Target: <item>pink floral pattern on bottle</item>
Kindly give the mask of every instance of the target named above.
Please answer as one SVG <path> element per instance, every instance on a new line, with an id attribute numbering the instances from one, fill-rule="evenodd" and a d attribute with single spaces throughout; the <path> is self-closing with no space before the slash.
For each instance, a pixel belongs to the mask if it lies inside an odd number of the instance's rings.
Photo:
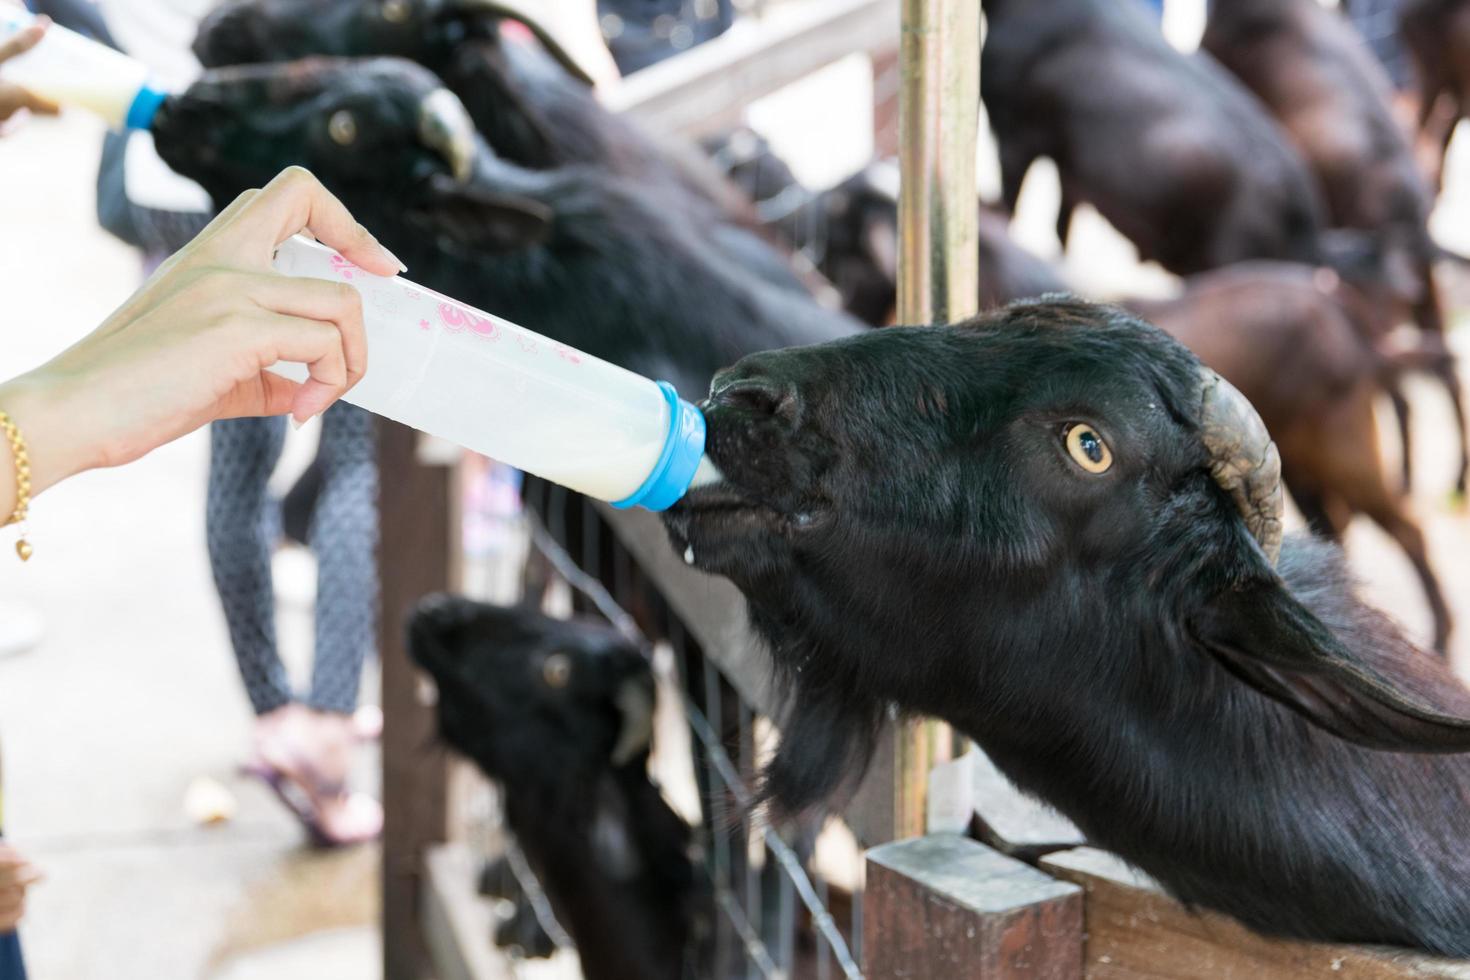
<path id="1" fill-rule="evenodd" d="M 353 279 L 355 274 L 361 271 L 358 267 L 339 254 L 334 253 L 329 257 L 334 270 L 345 280 L 349 280 Z"/>
<path id="2" fill-rule="evenodd" d="M 560 343 L 556 347 L 556 354 L 563 360 L 574 365 L 580 365 L 584 358 L 576 351 Z"/>
<path id="3" fill-rule="evenodd" d="M 500 338 L 501 330 L 500 324 L 493 320 L 479 316 L 455 304 L 445 302 L 438 305 L 439 318 L 447 330 L 454 333 L 462 332 L 467 329 L 478 336 L 488 340 L 496 341 Z"/>
<path id="4" fill-rule="evenodd" d="M 438 309 L 439 317 L 445 328 L 452 333 L 462 332 L 468 324 L 469 317 L 465 310 L 447 302 L 439 304 Z"/>

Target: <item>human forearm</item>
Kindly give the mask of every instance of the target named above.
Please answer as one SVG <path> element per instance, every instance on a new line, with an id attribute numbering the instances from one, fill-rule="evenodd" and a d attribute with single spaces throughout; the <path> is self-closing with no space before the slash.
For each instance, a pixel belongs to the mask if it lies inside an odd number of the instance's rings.
<path id="1" fill-rule="evenodd" d="M 29 462 L 31 497 L 36 496 L 63 479 L 102 464 L 95 447 L 89 444 L 86 428 L 89 421 L 64 378 L 56 377 L 44 367 L 0 384 L 0 410 L 7 414 L 23 438 Z M 17 505 L 16 459 L 8 440 L 0 449 L 0 520 L 8 518 Z"/>
<path id="2" fill-rule="evenodd" d="M 308 173 L 293 167 L 261 191 L 245 193 L 96 330 L 40 368 L 0 384 L 0 407 L 13 421 L 28 447 L 31 496 L 83 470 L 128 462 L 216 418 L 291 413 L 299 422 L 320 413 L 363 375 L 367 357 L 359 294 L 346 284 L 279 276 L 270 268 L 271 247 L 304 228 L 368 271 L 388 275 L 402 268 Z M 7 520 L 17 505 L 15 458 L 8 441 L 0 444 L 0 520 Z M 308 365 L 308 380 L 298 384 L 265 370 L 279 360 Z"/>

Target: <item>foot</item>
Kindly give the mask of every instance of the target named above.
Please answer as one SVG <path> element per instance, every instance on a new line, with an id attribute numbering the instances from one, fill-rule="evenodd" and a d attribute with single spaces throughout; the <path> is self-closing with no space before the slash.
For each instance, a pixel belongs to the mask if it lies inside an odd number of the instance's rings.
<path id="1" fill-rule="evenodd" d="M 315 711 L 293 703 L 257 719 L 256 745 L 259 773 L 307 828 L 315 843 L 324 846 L 342 846 L 376 839 L 381 832 L 383 817 L 381 805 L 369 795 L 348 791 L 346 784 L 356 740 L 352 716 Z"/>

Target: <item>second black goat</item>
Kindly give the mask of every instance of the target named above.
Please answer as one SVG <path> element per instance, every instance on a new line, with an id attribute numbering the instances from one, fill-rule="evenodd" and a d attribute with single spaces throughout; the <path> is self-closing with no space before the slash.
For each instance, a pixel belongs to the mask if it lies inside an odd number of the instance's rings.
<path id="1" fill-rule="evenodd" d="M 407 263 L 415 280 L 643 375 L 670 380 L 689 398 L 703 394 L 714 371 L 753 351 L 817 342 L 858 332 L 863 325 L 801 293 L 780 287 L 728 259 L 681 209 L 667 207 L 643 187 L 590 166 L 531 171 L 497 158 L 486 146 L 456 98 L 427 69 L 399 59 L 321 59 L 213 70 L 161 107 L 153 132 L 162 157 L 176 170 L 199 181 L 220 204 L 293 164 L 308 167 Z"/>
<path id="2" fill-rule="evenodd" d="M 448 596 L 432 596 L 421 603 L 408 625 L 410 653 L 437 682 L 439 727 L 443 738 L 504 787 L 504 815 L 562 924 L 575 941 L 588 980 L 691 980 L 702 976 L 713 915 L 710 892 L 696 877 L 691 829 L 669 806 L 647 772 L 655 699 L 654 679 L 647 658 L 621 634 L 601 624 L 553 620 L 531 610 L 499 607 Z"/>

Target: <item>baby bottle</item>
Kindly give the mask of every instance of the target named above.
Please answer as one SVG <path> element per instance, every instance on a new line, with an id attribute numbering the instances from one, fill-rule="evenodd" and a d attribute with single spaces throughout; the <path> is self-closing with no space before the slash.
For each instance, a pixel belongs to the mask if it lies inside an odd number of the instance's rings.
<path id="1" fill-rule="evenodd" d="M 283 274 L 346 282 L 361 293 L 370 354 L 366 376 L 344 396 L 346 401 L 621 508 L 667 509 L 693 485 L 718 481 L 720 475 L 704 457 L 705 423 L 699 409 L 680 398 L 670 384 L 645 378 L 398 277 L 382 277 L 367 273 L 321 244 L 296 236 L 278 247 L 274 267 Z M 306 377 L 305 366 L 282 363 L 272 369 L 300 381 Z"/>
<path id="2" fill-rule="evenodd" d="M 100 116 L 113 128 L 147 129 L 166 94 L 149 85 L 149 70 L 145 65 L 112 49 L 53 23 L 35 48 L 0 65 L 0 76 L 56 104 L 86 108 Z M 0 43 L 34 23 L 34 17 L 23 9 L 0 4 Z"/>

